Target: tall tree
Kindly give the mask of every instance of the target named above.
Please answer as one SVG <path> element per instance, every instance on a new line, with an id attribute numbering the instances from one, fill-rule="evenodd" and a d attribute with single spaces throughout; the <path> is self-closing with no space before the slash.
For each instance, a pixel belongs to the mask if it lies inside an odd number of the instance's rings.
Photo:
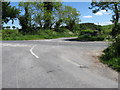
<path id="1" fill-rule="evenodd" d="M 113 29 L 112 34 L 114 37 L 116 35 L 118 31 L 115 31 L 118 29 L 114 29 L 117 27 L 120 16 L 120 1 L 116 2 L 113 1 L 115 0 L 113 0 L 110 2 L 105 2 L 105 0 L 102 1 L 104 2 L 99 2 L 101 1 L 97 2 L 97 0 L 93 0 L 95 1 L 91 3 L 91 7 L 88 8 L 93 9 L 93 13 L 96 13 L 101 10 L 107 10 L 105 11 L 111 10 L 114 14 L 112 17 L 112 21 L 114 24 L 115 25 Z"/>
<path id="2" fill-rule="evenodd" d="M 53 4 L 55 2 L 44 2 L 44 23 L 45 21 L 44 28 L 46 29 L 50 29 L 51 28 L 51 24 L 52 20 L 51 22 L 52 18 Z"/>
<path id="3" fill-rule="evenodd" d="M 13 6 L 13 8 L 10 4 L 10 2 L 2 2 L 2 23 L 8 23 L 8 21 L 12 20 L 12 24 L 14 21 L 14 19 L 18 18 L 19 13 L 20 13 L 19 9 L 17 9 L 17 8 Z"/>
<path id="4" fill-rule="evenodd" d="M 41 2 L 34 2 L 33 6 L 34 8 L 34 15 L 33 19 L 36 27 L 43 28 L 44 26 L 44 4 Z"/>
<path id="5" fill-rule="evenodd" d="M 31 32 L 32 28 L 32 14 L 33 16 L 32 11 L 33 13 L 32 8 L 31 6 L 32 2 L 21 2 L 20 1 L 19 6 L 22 7 L 22 11 L 24 11 L 24 15 L 20 15 L 19 18 L 20 25 L 22 26 L 22 32 L 27 33 Z"/>
<path id="6" fill-rule="evenodd" d="M 51 29 L 54 23 L 55 25 L 56 22 L 56 15 L 58 15 L 57 12 L 59 12 L 60 8 L 62 7 L 62 3 L 60 2 L 43 2 L 44 4 L 44 21 L 45 25 L 44 23 L 44 28 L 48 28 Z"/>
<path id="7" fill-rule="evenodd" d="M 69 30 L 74 31 L 74 26 L 80 22 L 79 15 L 80 17 L 80 12 L 76 10 L 76 9 L 69 6 L 65 6 L 64 9 L 64 17 L 65 23 L 67 26 Z"/>

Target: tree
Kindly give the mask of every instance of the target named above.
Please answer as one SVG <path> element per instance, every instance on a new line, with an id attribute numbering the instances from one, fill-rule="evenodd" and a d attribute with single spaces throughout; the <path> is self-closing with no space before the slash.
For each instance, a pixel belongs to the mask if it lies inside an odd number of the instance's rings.
<path id="1" fill-rule="evenodd" d="M 18 8 L 17 10 L 17 8 L 13 6 L 13 8 L 10 4 L 10 2 L 2 2 L 2 23 L 7 23 L 11 20 L 12 20 L 12 24 L 16 18 L 17 18 L 20 12 Z"/>
<path id="2" fill-rule="evenodd" d="M 22 10 L 24 11 L 24 15 L 20 15 L 19 18 L 20 25 L 22 26 L 22 31 L 23 33 L 27 33 L 31 32 L 32 28 L 32 14 L 33 16 L 32 11 L 33 13 L 32 8 L 31 6 L 32 2 L 21 2 L 20 1 L 19 6 L 23 8 Z"/>
<path id="3" fill-rule="evenodd" d="M 62 5 L 60 2 L 37 2 L 35 3 L 34 3 L 33 7 L 35 7 L 34 10 L 34 21 L 36 25 L 37 23 L 37 27 L 38 26 L 45 29 L 51 29 L 58 19 L 58 17 L 56 20 L 56 18 L 59 14 L 58 15 L 59 10 Z"/>
<path id="4" fill-rule="evenodd" d="M 51 28 L 51 21 L 52 17 L 53 5 L 54 2 L 44 2 L 44 23 L 45 21 L 44 27 L 45 29 L 50 28 Z"/>
<path id="5" fill-rule="evenodd" d="M 112 20 L 110 20 L 114 23 L 114 27 L 112 31 L 112 35 L 115 36 L 116 36 L 117 32 L 113 30 L 117 30 L 115 28 L 117 27 L 120 16 L 120 1 L 116 2 L 114 2 L 114 0 L 110 2 L 104 2 L 106 0 L 103 0 L 103 2 L 98 2 L 96 1 L 97 2 L 92 2 L 91 5 L 92 6 L 88 8 L 93 9 L 93 13 L 96 13 L 101 10 L 106 10 L 106 11 L 110 10 L 115 14 L 112 16 Z"/>
<path id="6" fill-rule="evenodd" d="M 72 31 L 74 26 L 79 22 L 79 15 L 80 15 L 78 11 L 74 8 L 65 6 L 60 2 L 23 2 L 18 5 L 21 7 L 24 12 L 24 14 L 19 17 L 20 24 L 22 27 L 22 31 L 26 33 L 28 33 L 32 31 L 34 31 L 40 29 L 50 29 L 55 28 L 56 31 L 60 31 L 58 30 L 61 26 L 62 25 L 66 25 L 70 27 L 68 28 Z"/>
<path id="7" fill-rule="evenodd" d="M 74 31 L 75 27 L 75 25 L 76 25 L 80 22 L 79 15 L 80 17 L 80 12 L 76 10 L 76 9 L 69 6 L 65 6 L 64 9 L 64 16 L 63 14 L 64 19 L 63 17 L 65 23 L 67 26 L 69 30 Z"/>
<path id="8" fill-rule="evenodd" d="M 63 5 L 59 2 L 43 2 L 44 6 L 44 28 L 46 28 L 51 29 L 53 24 L 56 23 L 56 14 L 59 15 L 55 12 L 57 12 L 61 9 L 59 8 Z"/>
<path id="9" fill-rule="evenodd" d="M 36 2 L 33 4 L 34 10 L 34 15 L 33 19 L 35 24 L 35 28 L 40 28 L 38 29 L 43 28 L 44 24 L 44 4 L 41 2 Z"/>

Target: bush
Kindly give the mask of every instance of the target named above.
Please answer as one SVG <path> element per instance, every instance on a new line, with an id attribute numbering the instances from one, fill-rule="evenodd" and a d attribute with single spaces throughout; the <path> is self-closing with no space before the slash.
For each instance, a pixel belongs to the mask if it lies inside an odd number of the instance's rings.
<path id="1" fill-rule="evenodd" d="M 46 39 L 49 39 L 63 37 L 69 37 L 74 36 L 73 33 L 71 33 L 68 29 L 64 29 L 64 32 L 57 32 L 53 30 L 40 30 L 38 33 L 39 35 Z"/>
<path id="2" fill-rule="evenodd" d="M 102 62 L 106 63 L 107 64 L 113 68 L 119 71 L 120 71 L 120 34 L 117 36 L 116 37 L 113 42 L 108 48 L 104 50 L 104 54 L 100 57 Z"/>
<path id="3" fill-rule="evenodd" d="M 77 40 L 84 41 L 103 41 L 105 37 L 104 35 L 98 36 L 94 36 L 86 35 L 83 35 L 79 36 Z"/>
<path id="4" fill-rule="evenodd" d="M 66 30 L 66 31 L 63 32 L 65 33 L 61 32 L 57 32 L 53 30 L 48 30 L 50 29 L 46 30 L 41 29 L 41 30 L 38 31 L 38 33 L 34 34 L 35 33 L 31 34 L 33 33 L 25 34 L 25 35 L 20 33 L 18 30 L 2 30 L 2 32 L 3 38 L 1 39 L 6 40 L 30 40 L 45 39 L 51 39 L 63 37 L 69 37 L 76 36 L 74 34 L 69 32 L 69 31 Z"/>
<path id="5" fill-rule="evenodd" d="M 16 40 L 17 37 L 22 35 L 17 31 L 19 30 L 11 30 L 7 29 L 9 30 L 2 30 L 2 39 L 5 40 Z"/>
<path id="6" fill-rule="evenodd" d="M 97 36 L 99 32 L 97 30 L 85 29 L 87 30 L 82 30 L 80 31 L 80 35 L 88 35 L 93 36 Z"/>

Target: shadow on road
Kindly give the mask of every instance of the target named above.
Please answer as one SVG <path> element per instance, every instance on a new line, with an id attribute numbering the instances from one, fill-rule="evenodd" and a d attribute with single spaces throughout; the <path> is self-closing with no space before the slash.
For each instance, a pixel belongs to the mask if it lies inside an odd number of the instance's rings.
<path id="1" fill-rule="evenodd" d="M 72 38 L 70 39 L 64 39 L 64 41 L 73 41 L 84 42 L 91 42 L 87 40 L 80 40 L 77 38 Z"/>

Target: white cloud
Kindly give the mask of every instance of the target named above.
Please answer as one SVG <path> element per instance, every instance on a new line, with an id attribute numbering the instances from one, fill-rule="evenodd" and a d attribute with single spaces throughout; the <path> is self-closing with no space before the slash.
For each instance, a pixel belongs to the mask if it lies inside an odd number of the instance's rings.
<path id="1" fill-rule="evenodd" d="M 104 13 L 109 15 L 113 13 Z"/>
<path id="2" fill-rule="evenodd" d="M 83 18 L 92 18 L 92 16 L 83 16 Z"/>
<path id="3" fill-rule="evenodd" d="M 101 12 L 105 13 L 106 11 L 107 10 L 102 10 L 99 12 Z"/>
<path id="4" fill-rule="evenodd" d="M 97 25 L 103 25 L 101 26 L 107 25 L 114 24 L 110 21 L 105 22 L 95 23 Z"/>
<path id="5" fill-rule="evenodd" d="M 95 15 L 102 16 L 104 14 L 102 12 L 99 12 L 95 13 Z"/>
<path id="6" fill-rule="evenodd" d="M 101 16 L 106 13 L 106 10 L 101 10 L 98 12 L 94 14 L 100 16 Z"/>

